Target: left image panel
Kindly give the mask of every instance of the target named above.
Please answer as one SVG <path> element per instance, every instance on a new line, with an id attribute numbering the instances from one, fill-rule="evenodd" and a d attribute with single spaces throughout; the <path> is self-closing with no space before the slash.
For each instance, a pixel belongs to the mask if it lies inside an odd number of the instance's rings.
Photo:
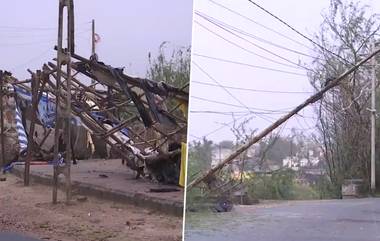
<path id="1" fill-rule="evenodd" d="M 0 17 L 0 240 L 18 240 L 29 241 L 58 240 L 65 241 L 182 240 L 182 234 L 186 157 L 192 21 L 193 2 L 168 0 L 160 1 L 41 0 L 31 1 L 14 0 L 3 4 L 3 12 Z"/>

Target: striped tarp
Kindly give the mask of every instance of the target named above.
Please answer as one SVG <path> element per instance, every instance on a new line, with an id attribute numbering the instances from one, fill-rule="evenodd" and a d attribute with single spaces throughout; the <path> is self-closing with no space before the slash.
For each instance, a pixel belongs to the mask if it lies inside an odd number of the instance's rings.
<path id="1" fill-rule="evenodd" d="M 18 138 L 20 147 L 20 153 L 24 152 L 27 148 L 28 141 L 26 133 L 24 127 L 22 123 L 22 119 L 21 114 L 16 104 L 16 118 L 15 116 L 16 122 L 16 129 L 18 134 Z"/>

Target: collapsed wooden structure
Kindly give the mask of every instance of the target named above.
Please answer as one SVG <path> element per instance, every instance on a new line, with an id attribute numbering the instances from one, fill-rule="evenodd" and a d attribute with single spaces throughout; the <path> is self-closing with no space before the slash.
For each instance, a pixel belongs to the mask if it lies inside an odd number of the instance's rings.
<path id="1" fill-rule="evenodd" d="M 42 69 L 34 72 L 29 70 L 32 79 L 19 81 L 6 72 L 0 71 L 0 86 L 7 84 L 14 86 L 15 90 L 28 91 L 31 95 L 31 103 L 27 106 L 28 114 L 24 111 L 22 116 L 30 121 L 29 129 L 25 126 L 28 138 L 25 159 L 24 185 L 29 185 L 30 167 L 48 135 L 54 130 L 54 151 L 50 161 L 54 166 L 53 185 L 53 203 L 57 203 L 58 176 L 62 174 L 65 178 L 66 201 L 71 200 L 71 186 L 70 167 L 73 159 L 72 146 L 72 125 L 82 125 L 93 135 L 105 141 L 126 163 L 128 167 L 137 172 L 137 176 L 149 173 L 155 180 L 171 183 L 179 176 L 181 150 L 180 146 L 182 142 L 186 142 L 187 120 L 187 114 L 179 109 L 187 109 L 188 97 L 188 84 L 180 88 L 174 87 L 161 82 L 140 78 L 131 77 L 123 73 L 123 69 L 114 68 L 99 61 L 95 54 L 88 59 L 76 54 L 75 50 L 74 27 L 74 9 L 73 0 L 59 0 L 58 43 L 56 47 L 57 57 L 54 62 L 49 62 L 43 65 Z M 39 105 L 44 97 L 49 103 L 46 108 L 53 106 L 52 112 L 55 116 L 49 116 L 51 122 L 45 137 L 39 143 L 35 140 L 34 133 L 37 124 L 41 124 L 41 112 Z M 63 36 L 64 30 L 63 21 L 64 9 L 67 9 L 67 42 L 65 46 Z M 78 80 L 78 73 L 92 79 L 92 84 L 86 86 L 85 81 Z M 1 133 L 3 133 L 3 118 L 2 106 L 0 102 L 1 110 Z M 0 101 L 2 102 L 5 92 L 1 91 Z M 4 144 L 3 134 L 1 144 Z"/>

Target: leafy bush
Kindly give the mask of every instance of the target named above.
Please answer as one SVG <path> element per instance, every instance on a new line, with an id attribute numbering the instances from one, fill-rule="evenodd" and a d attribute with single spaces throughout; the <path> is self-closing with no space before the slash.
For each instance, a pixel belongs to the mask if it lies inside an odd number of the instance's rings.
<path id="1" fill-rule="evenodd" d="M 278 171 L 273 173 L 269 175 L 257 175 L 253 174 L 247 181 L 248 191 L 249 196 L 254 199 L 294 199 L 294 195 L 292 191 L 294 187 L 294 179 L 295 175 L 292 170 L 286 170 L 284 171 Z"/>
<path id="2" fill-rule="evenodd" d="M 248 194 L 250 198 L 257 199 L 280 200 L 302 200 L 321 199 L 340 198 L 340 189 L 336 187 L 330 182 L 326 176 L 321 177 L 315 185 L 305 185 L 295 182 L 296 174 L 293 170 L 279 170 L 270 175 L 258 175 L 252 174 L 246 180 L 248 188 Z"/>

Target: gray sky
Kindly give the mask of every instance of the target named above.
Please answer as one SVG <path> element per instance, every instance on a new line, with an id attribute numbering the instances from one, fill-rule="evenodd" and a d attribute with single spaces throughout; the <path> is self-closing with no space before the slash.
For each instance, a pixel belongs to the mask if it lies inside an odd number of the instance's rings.
<path id="1" fill-rule="evenodd" d="M 96 32 L 101 36 L 101 41 L 97 47 L 99 58 L 103 61 L 116 67 L 125 66 L 127 74 L 145 76 L 148 63 L 148 53 L 156 54 L 160 45 L 164 40 L 169 42 L 169 48 L 191 45 L 192 0 L 179 1 L 175 0 L 142 0 L 136 1 L 114 0 L 74 0 L 75 10 L 76 32 L 76 52 L 88 58 L 91 52 L 90 23 L 92 19 L 96 19 Z M 53 47 L 56 43 L 57 30 L 58 0 L 35 0 L 31 1 L 19 0 L 2 1 L 2 14 L 0 14 L 0 69 L 10 70 L 20 79 L 30 77 L 25 68 L 38 69 L 45 62 L 52 59 L 55 55 Z"/>
<path id="2" fill-rule="evenodd" d="M 191 98 L 190 109 L 190 139 L 194 140 L 210 133 L 232 120 L 230 115 L 196 113 L 193 111 L 212 111 L 225 112 L 229 111 L 240 112 L 249 112 L 243 107 L 234 107 L 213 103 L 206 102 L 197 98 L 202 98 L 237 105 L 242 105 L 221 87 L 203 85 L 195 82 L 204 82 L 215 85 L 216 84 L 209 76 L 213 78 L 222 85 L 263 90 L 308 92 L 313 91 L 306 76 L 306 71 L 282 65 L 268 61 L 248 52 L 250 51 L 289 65 L 290 64 L 229 33 L 222 30 L 194 14 L 194 20 L 203 25 L 203 28 L 195 22 L 193 26 L 193 61 L 206 72 L 208 76 L 193 63 L 191 75 L 192 82 L 190 92 L 195 98 Z M 286 21 L 297 29 L 309 36 L 318 31 L 319 26 L 322 21 L 321 12 L 329 7 L 329 0 L 310 1 L 296 0 L 279 1 L 275 0 L 257 0 L 256 2 Z M 308 48 L 275 34 L 256 24 L 214 4 L 207 0 L 194 0 L 194 10 L 215 18 L 244 31 L 283 46 L 312 55 L 312 51 Z M 288 109 L 296 106 L 308 97 L 311 93 L 291 94 L 252 92 L 229 89 L 230 93 L 248 107 L 271 110 Z M 250 3 L 246 0 L 217 0 L 217 2 L 229 8 L 306 45 L 312 47 L 310 43 Z M 311 58 L 292 53 L 253 39 L 245 37 L 251 41 L 271 51 L 295 62 L 309 62 Z M 306 133 L 312 132 L 315 121 L 311 118 L 303 118 L 297 117 L 290 120 L 285 126 L 284 133 L 289 132 L 290 128 L 294 127 Z M 260 130 L 268 126 L 273 119 L 277 119 L 282 115 L 276 114 L 255 116 L 250 123 L 249 128 Z M 297 73 L 299 75 L 277 72 L 222 62 L 207 58 L 194 55 L 199 54 L 209 56 Z M 210 140 L 219 141 L 233 138 L 230 128 L 226 127 L 206 137 Z M 375 12 L 380 12 L 380 1 L 369 0 L 364 2 L 370 4 Z M 209 31 L 210 30 L 248 50 L 244 50 L 222 39 Z M 302 114 L 307 117 L 314 117 L 312 108 L 308 107 Z"/>

